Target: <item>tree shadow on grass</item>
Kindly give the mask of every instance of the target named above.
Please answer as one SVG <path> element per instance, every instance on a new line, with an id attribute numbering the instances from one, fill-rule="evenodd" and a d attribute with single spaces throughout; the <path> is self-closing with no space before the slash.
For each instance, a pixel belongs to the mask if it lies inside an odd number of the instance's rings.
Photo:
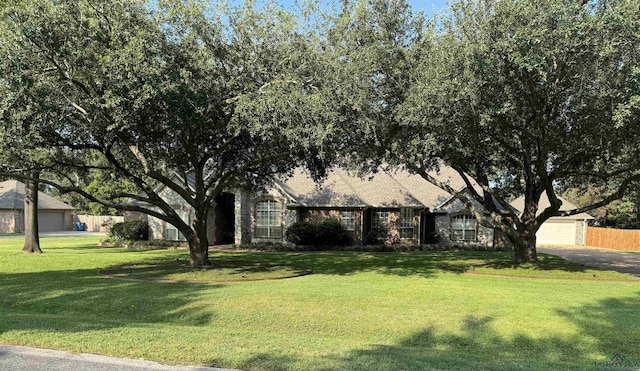
<path id="1" fill-rule="evenodd" d="M 457 324 L 451 325 L 461 330 L 448 332 L 432 327 L 427 327 L 393 344 L 377 344 L 348 351 L 344 354 L 332 354 L 324 356 L 322 364 L 332 365 L 318 368 L 326 371 L 338 369 L 359 371 L 392 370 L 576 370 L 595 369 L 595 363 L 608 360 L 615 354 L 624 354 L 630 359 L 636 361 L 640 359 L 640 294 L 631 297 L 603 299 L 593 304 L 571 307 L 557 312 L 578 328 L 578 334 L 565 336 L 553 335 L 533 336 L 515 331 L 515 335 L 506 336 L 498 333 L 492 326 L 495 319 L 489 316 L 466 316 Z M 240 367 L 250 369 L 295 370 L 302 361 L 285 352 L 261 353 L 246 360 Z"/>
<path id="2" fill-rule="evenodd" d="M 257 261 L 251 261 L 234 259 L 228 260 L 214 259 L 209 266 L 201 267 L 191 267 L 187 257 L 173 259 L 156 259 L 139 262 L 120 264 L 107 267 L 97 273 L 113 278 L 174 282 L 197 282 L 244 281 L 290 278 L 310 274 L 310 270 L 299 267 L 289 266 L 279 263 L 272 263 Z"/>
<path id="3" fill-rule="evenodd" d="M 479 261 L 471 259 L 452 262 L 444 262 L 439 265 L 441 269 L 455 273 L 460 273 L 473 272 L 477 268 L 488 268 L 498 270 L 549 271 L 561 271 L 573 273 L 583 273 L 589 271 L 600 271 L 604 272 L 609 270 L 603 268 L 593 267 L 578 263 L 570 262 L 560 257 L 546 254 L 539 254 L 537 264 L 519 264 L 515 263 L 511 260 L 502 259 L 498 257 L 486 262 Z"/>
<path id="4" fill-rule="evenodd" d="M 344 252 L 324 252 L 284 253 L 243 252 L 239 253 L 223 252 L 212 253 L 212 259 L 244 259 L 256 261 L 274 262 L 313 270 L 313 274 L 342 275 L 351 275 L 361 273 L 375 273 L 387 275 L 406 276 L 420 276 L 426 278 L 433 278 L 443 271 L 460 274 L 473 271 L 480 267 L 506 271 L 510 270 L 561 271 L 573 273 L 592 271 L 606 271 L 606 269 L 587 267 L 581 264 L 568 262 L 561 258 L 552 255 L 540 254 L 539 263 L 534 265 L 530 264 L 516 265 L 510 259 L 510 254 L 506 252 L 464 251 L 431 251 L 418 253 L 366 253 Z"/>
<path id="5" fill-rule="evenodd" d="M 182 325 L 204 325 L 210 322 L 213 314 L 210 309 L 193 304 L 199 293 L 221 286 L 208 284 L 187 284 L 165 285 L 152 283 L 116 281 L 97 276 L 95 269 L 74 270 L 21 273 L 0 273 L 0 310 L 2 317 L 0 324 L 0 334 L 13 330 L 35 330 L 65 332 L 77 332 L 135 326 L 151 323 L 174 323 Z"/>
<path id="6" fill-rule="evenodd" d="M 279 252 L 275 253 L 265 252 L 212 252 L 210 254 L 210 260 L 214 266 L 226 267 L 243 261 L 244 267 L 238 267 L 238 273 L 244 270 L 248 273 L 264 271 L 273 266 L 288 266 L 307 273 L 330 275 L 342 275 L 347 276 L 362 273 L 374 273 L 404 277 L 415 276 L 426 278 L 433 278 L 443 271 L 462 273 L 474 264 L 483 263 L 487 260 L 496 259 L 496 264 L 508 258 L 508 253 L 500 252 L 452 251 L 433 251 L 417 253 L 371 253 L 349 252 Z M 149 260 L 141 262 L 146 264 L 155 261 L 162 263 L 167 261 L 188 260 L 188 251 L 176 251 L 163 257 L 158 255 L 158 250 L 133 250 L 118 248 L 88 247 L 64 248 L 66 249 L 84 251 L 93 254 L 97 253 L 154 255 Z"/>
<path id="7" fill-rule="evenodd" d="M 212 260 L 219 259 L 239 259 L 275 263 L 312 270 L 313 274 L 336 275 L 352 275 L 362 273 L 376 273 L 386 275 L 394 275 L 403 277 L 414 276 L 420 276 L 426 278 L 432 278 L 442 271 L 441 266 L 454 259 L 458 261 L 473 261 L 487 257 L 486 253 L 463 252 L 432 252 L 416 254 L 408 253 L 361 253 L 347 252 L 263 253 L 243 252 L 237 253 L 221 252 L 211 254 Z"/>

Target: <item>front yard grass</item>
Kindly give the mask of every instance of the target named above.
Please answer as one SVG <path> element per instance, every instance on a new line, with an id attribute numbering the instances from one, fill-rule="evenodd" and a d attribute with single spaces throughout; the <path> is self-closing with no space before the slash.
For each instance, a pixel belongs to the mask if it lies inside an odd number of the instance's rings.
<path id="1" fill-rule="evenodd" d="M 224 282 L 236 282 L 293 278 L 312 273 L 309 269 L 278 263 L 273 263 L 235 259 L 215 259 L 210 266 L 195 268 L 190 266 L 189 260 L 185 258 L 163 259 L 119 265 L 100 270 L 99 274 L 113 278 L 154 282 L 174 283 L 179 282 L 207 283 Z"/>
<path id="2" fill-rule="evenodd" d="M 630 276 L 573 265 L 554 257 L 542 256 L 542 265 L 514 268 L 507 263 L 509 254 L 492 252 L 445 252 L 378 254 L 362 253 L 301 253 L 211 252 L 212 261 L 277 265 L 312 270 L 313 274 L 285 280 L 221 283 L 167 283 L 112 280 L 98 275 L 98 270 L 150 262 L 184 260 L 187 252 L 171 250 L 142 251 L 97 247 L 98 237 L 42 238 L 43 255 L 29 255 L 21 252 L 22 238 L 0 238 L 0 343 L 25 345 L 154 360 L 159 362 L 217 366 L 254 370 L 421 370 L 468 369 L 507 370 L 592 369 L 610 353 L 623 353 L 634 359 L 640 359 L 640 281 Z M 548 278 L 552 280 L 469 275 L 463 272 Z"/>

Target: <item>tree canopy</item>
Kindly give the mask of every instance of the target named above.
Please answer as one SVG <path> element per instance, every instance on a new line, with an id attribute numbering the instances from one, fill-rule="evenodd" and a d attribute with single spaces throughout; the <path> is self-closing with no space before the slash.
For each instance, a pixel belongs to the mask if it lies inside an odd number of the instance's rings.
<path id="1" fill-rule="evenodd" d="M 637 1 L 461 0 L 453 3 L 448 12 L 427 21 L 404 0 L 344 1 L 336 12 L 312 2 L 300 12 L 289 12 L 274 4 L 212 7 L 196 0 L 131 1 L 48 0 L 37 2 L 6 3 L 0 6 L 0 162 L 4 174 L 25 174 L 34 169 L 61 192 L 74 192 L 107 207 L 143 212 L 175 225 L 189 241 L 192 263 L 207 264 L 206 225 L 217 195 L 231 187 L 261 188 L 274 176 L 304 165 L 318 178 L 336 160 L 364 170 L 376 170 L 382 163 L 403 166 L 451 193 L 466 205 L 481 223 L 504 233 L 514 245 L 516 262 L 535 261 L 535 233 L 547 218 L 592 210 L 620 198 L 640 181 L 640 64 L 640 5 Z M 606 191 L 577 210 L 560 211 L 559 190 L 585 184 Z M 428 175 L 443 163 L 455 169 L 468 183 L 463 193 Z M 195 217 L 189 226 L 159 194 L 159 189 L 170 189 L 194 209 Z M 135 185 L 131 187 L 88 187 L 78 179 L 103 179 Z M 515 211 L 508 204 L 515 195 L 525 195 L 525 210 Z M 541 210 L 539 206 L 542 195 L 549 198 L 550 206 Z"/>
<path id="2" fill-rule="evenodd" d="M 483 224 L 497 228 L 506 234 L 515 245 L 516 261 L 535 261 L 535 234 L 541 224 L 551 216 L 572 215 L 604 205 L 622 196 L 631 182 L 640 178 L 640 133 L 638 119 L 640 104 L 640 38 L 640 5 L 632 1 L 587 2 L 583 1 L 503 1 L 484 0 L 455 2 L 449 14 L 429 30 L 415 80 L 397 114 L 400 125 L 395 159 L 436 184 L 445 187 L 426 173 L 442 161 L 455 169 L 464 177 L 475 180 L 482 189 L 477 191 L 469 185 L 467 192 L 457 195 Z M 560 212 L 561 202 L 557 196 L 557 187 L 566 182 L 615 185 L 612 189 L 591 204 L 575 210 Z M 519 215 L 508 206 L 509 195 L 525 195 L 525 206 Z M 542 211 L 537 206 L 544 193 L 551 205 Z"/>
<path id="3" fill-rule="evenodd" d="M 274 174 L 285 173 L 298 165 L 306 165 L 320 175 L 324 157 L 315 135 L 322 135 L 322 130 L 298 130 L 322 125 L 321 115 L 310 115 L 319 100 L 314 85 L 320 84 L 315 53 L 294 17 L 272 6 L 258 10 L 252 5 L 209 10 L 203 3 L 183 1 L 162 1 L 152 4 L 141 1 L 110 0 L 98 3 L 87 1 L 49 1 L 6 4 L 0 8 L 2 21 L 0 53 L 2 144 L 18 148 L 21 154 L 39 151 L 38 167 L 58 174 L 63 181 L 43 180 L 64 192 L 77 192 L 92 201 L 126 210 L 141 211 L 166 221 L 177 227 L 189 241 L 192 264 L 208 264 L 206 232 L 208 213 L 221 190 L 232 187 L 260 187 Z M 107 195 L 84 189 L 69 174 L 103 173 L 109 177 L 126 179 L 136 186 L 136 193 L 123 188 Z M 193 225 L 187 225 L 158 193 L 159 188 L 169 188 L 195 210 Z M 31 165 L 5 161 L 5 173 L 24 173 Z M 24 130 L 28 125 L 31 131 L 28 142 Z M 193 177 L 193 185 L 187 184 L 187 174 Z M 121 203 L 125 199 L 134 199 L 136 203 Z"/>

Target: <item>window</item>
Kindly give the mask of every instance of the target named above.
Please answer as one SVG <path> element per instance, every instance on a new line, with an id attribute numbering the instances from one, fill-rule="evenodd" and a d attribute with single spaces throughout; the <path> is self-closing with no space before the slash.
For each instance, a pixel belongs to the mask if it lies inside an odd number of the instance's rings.
<path id="1" fill-rule="evenodd" d="M 267 200 L 265 201 L 261 201 L 256 204 L 256 227 L 255 236 L 261 238 L 267 238 L 280 239 L 282 236 L 281 213 L 281 207 L 279 202 L 271 200 Z"/>
<path id="2" fill-rule="evenodd" d="M 173 225 L 167 223 L 166 228 L 166 239 L 172 241 L 184 241 L 186 240 L 182 233 Z M 189 224 L 189 215 L 187 211 L 181 210 L 175 210 L 178 215 L 185 223 Z"/>
<path id="3" fill-rule="evenodd" d="M 414 210 L 407 208 L 401 208 L 400 211 L 400 237 L 410 239 L 414 238 Z"/>
<path id="4" fill-rule="evenodd" d="M 458 215 L 452 217 L 451 222 L 451 228 L 452 232 L 451 239 L 454 240 L 471 241 L 476 240 L 477 236 L 477 221 L 473 216 L 469 215 Z"/>
<path id="5" fill-rule="evenodd" d="M 355 229 L 355 212 L 351 210 L 352 211 L 346 211 L 346 210 L 341 212 L 341 223 L 345 230 L 350 231 L 354 231 Z"/>
<path id="6" fill-rule="evenodd" d="M 372 229 L 375 230 L 379 230 L 383 228 L 387 228 L 387 226 L 389 222 L 389 211 L 382 211 L 376 210 L 372 212 Z"/>

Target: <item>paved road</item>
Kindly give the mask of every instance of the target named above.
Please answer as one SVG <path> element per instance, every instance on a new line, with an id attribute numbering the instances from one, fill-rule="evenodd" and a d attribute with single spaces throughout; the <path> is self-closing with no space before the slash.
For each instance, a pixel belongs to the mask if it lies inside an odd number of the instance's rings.
<path id="1" fill-rule="evenodd" d="M 590 266 L 631 274 L 640 277 L 640 253 L 623 252 L 615 250 L 592 247 L 578 246 L 567 246 L 559 247 L 543 246 L 536 249 L 540 252 L 559 256 L 569 261 L 584 264 Z"/>
<path id="2" fill-rule="evenodd" d="M 88 354 L 73 354 L 69 352 L 16 346 L 0 346 L 0 370 L 23 371 L 240 371 L 236 370 L 206 367 L 180 366 L 169 366 L 147 361 L 126 359 Z"/>

